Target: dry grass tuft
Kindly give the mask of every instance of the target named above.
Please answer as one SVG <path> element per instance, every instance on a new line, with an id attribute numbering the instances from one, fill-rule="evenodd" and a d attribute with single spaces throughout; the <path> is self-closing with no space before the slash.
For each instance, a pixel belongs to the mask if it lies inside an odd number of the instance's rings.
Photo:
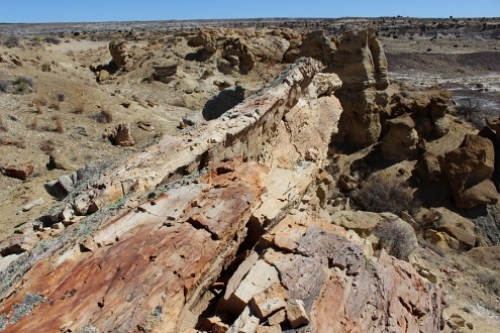
<path id="1" fill-rule="evenodd" d="M 14 89 L 14 93 L 21 94 L 25 94 L 29 93 L 33 91 L 34 84 L 34 80 L 30 77 L 24 76 L 17 76 L 13 82 L 12 85 Z"/>
<path id="2" fill-rule="evenodd" d="M 4 132 L 8 132 L 9 130 L 8 124 L 4 123 L 1 113 L 0 115 L 0 130 Z"/>
<path id="3" fill-rule="evenodd" d="M 52 102 L 50 106 L 48 107 L 51 109 L 56 110 L 54 111 L 59 111 L 60 109 L 60 103 L 57 99 L 56 101 Z"/>
<path id="4" fill-rule="evenodd" d="M 79 101 L 73 111 L 73 113 L 78 114 L 84 114 L 85 112 L 85 103 L 82 99 L 81 101 Z"/>
<path id="5" fill-rule="evenodd" d="M 489 293 L 498 297 L 500 297 L 500 278 L 499 280 L 497 274 L 492 271 L 488 270 L 485 270 L 478 273 L 477 272 L 476 278 L 477 282 Z"/>
<path id="6" fill-rule="evenodd" d="M 63 125 L 61 117 L 57 115 L 54 119 L 56 124 L 56 132 L 59 133 L 64 133 L 65 130 Z"/>
<path id="7" fill-rule="evenodd" d="M 40 100 L 39 99 L 35 99 L 34 101 L 34 105 L 36 109 L 36 111 L 38 114 L 42 114 L 43 113 Z"/>
<path id="8" fill-rule="evenodd" d="M 41 93 L 39 94 L 38 95 L 37 99 L 41 106 L 47 106 L 48 102 L 46 95 L 45 95 Z"/>
<path id="9" fill-rule="evenodd" d="M 44 72 L 51 72 L 51 65 L 48 63 L 43 63 L 41 66 L 41 70 Z"/>
<path id="10" fill-rule="evenodd" d="M 30 129 L 33 130 L 38 130 L 38 121 L 37 117 L 34 117 L 31 122 L 29 126 Z"/>
<path id="11" fill-rule="evenodd" d="M 414 199 L 413 190 L 408 184 L 401 179 L 393 175 L 384 172 L 380 172 L 370 177 L 361 187 L 358 191 L 353 194 L 353 199 L 356 205 L 362 209 L 368 211 L 380 213 L 385 212 L 390 212 L 400 216 L 405 210 L 411 214 L 415 213 L 420 207 L 418 200 Z"/>
<path id="12" fill-rule="evenodd" d="M 112 122 L 113 120 L 113 115 L 111 111 L 106 108 L 103 107 L 102 111 L 94 116 L 94 119 L 99 123 L 108 124 Z"/>

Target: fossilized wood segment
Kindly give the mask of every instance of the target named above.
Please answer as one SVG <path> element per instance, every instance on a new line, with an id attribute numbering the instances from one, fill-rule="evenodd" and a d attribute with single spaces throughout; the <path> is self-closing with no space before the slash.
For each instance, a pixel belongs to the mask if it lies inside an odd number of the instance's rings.
<path id="1" fill-rule="evenodd" d="M 225 159 L 241 156 L 245 159 L 256 160 L 265 163 L 288 164 L 284 167 L 290 167 L 296 156 L 291 159 L 286 156 L 280 163 L 281 154 L 305 154 L 308 148 L 304 144 L 298 152 L 292 144 L 284 151 L 266 149 L 263 145 L 266 141 L 281 141 L 282 132 L 295 129 L 295 133 L 288 133 L 305 139 L 308 132 L 301 128 L 285 127 L 277 127 L 277 122 L 287 114 L 294 105 L 302 98 L 303 102 L 299 103 L 299 108 L 306 108 L 308 103 L 319 103 L 309 106 L 313 109 L 334 107 L 339 108 L 337 100 L 333 97 L 316 100 L 318 95 L 322 90 L 322 82 L 314 83 L 313 79 L 322 67 L 321 62 L 311 59 L 306 59 L 299 62 L 276 81 L 269 88 L 224 114 L 218 121 L 209 121 L 178 136 L 166 136 L 157 144 L 134 156 L 128 161 L 110 174 L 106 174 L 90 188 L 75 198 L 67 208 L 77 215 L 84 215 L 95 212 L 104 204 L 114 200 L 130 192 L 143 193 L 162 183 L 166 183 L 174 179 L 202 168 L 209 162 L 214 164 Z M 333 122 L 335 116 L 325 114 L 322 119 L 317 117 L 308 126 L 318 125 L 316 135 L 328 140 L 330 127 L 324 121 Z M 336 75 L 330 75 L 330 84 L 337 88 L 342 84 Z M 297 126 L 303 121 L 310 121 L 305 114 L 298 113 Z M 318 151 L 319 156 L 324 156 L 323 151 Z M 305 101 L 312 98 L 311 102 Z"/>
<path id="2" fill-rule="evenodd" d="M 363 244 L 357 236 L 347 233 L 343 228 L 331 225 L 329 221 L 305 212 L 293 212 L 266 234 L 264 243 L 257 245 L 261 254 L 250 271 L 258 269 L 260 261 L 264 261 L 276 269 L 286 290 L 286 299 L 301 300 L 311 323 L 299 332 L 349 332 L 353 331 L 366 332 L 437 332 L 440 325 L 441 301 L 441 293 L 438 288 L 418 275 L 411 265 L 389 256 L 383 251 L 379 258 L 367 257 L 364 253 Z M 291 230 L 301 230 L 298 233 Z"/>
<path id="3" fill-rule="evenodd" d="M 75 199 L 72 208 L 83 214 L 109 203 L 131 191 L 137 196 L 159 184 L 169 181 L 177 174 L 198 169 L 203 159 L 218 166 L 207 177 L 166 192 L 161 196 L 121 215 L 104 220 L 97 231 L 86 239 L 67 240 L 55 239 L 57 251 L 29 258 L 31 267 L 17 287 L 6 294 L 3 313 L 8 315 L 7 331 L 77 329 L 91 323 L 104 330 L 129 331 L 144 323 L 153 308 L 160 306 L 169 319 L 160 325 L 161 329 L 174 332 L 180 312 L 200 284 L 206 286 L 231 259 L 247 235 L 246 225 L 249 221 L 263 229 L 277 221 L 299 200 L 324 162 L 328 141 L 342 110 L 336 98 L 328 95 L 317 99 L 317 91 L 326 89 L 315 85 L 314 77 L 321 67 L 321 63 L 308 59 L 300 62 L 263 93 L 230 111 L 221 118 L 198 127 L 179 137 L 166 137 L 158 144 L 135 156 L 123 166 L 97 180 L 90 188 Z M 48 301 L 35 309 L 31 317 L 13 323 L 9 320 L 26 293 L 43 295 Z M 218 165 L 218 161 L 230 159 L 238 166 Z M 330 85 L 341 86 L 335 75 L 330 75 Z M 66 230 L 78 227 L 78 222 Z"/>
<path id="4" fill-rule="evenodd" d="M 382 253 L 378 260 L 370 256 L 373 250 L 368 242 L 323 218 L 314 197 L 316 178 L 324 164 L 331 135 L 335 131 L 342 110 L 333 92 L 341 85 L 336 74 L 318 74 L 321 64 L 311 59 L 300 61 L 270 87 L 217 119 L 188 131 L 179 137 L 169 137 L 132 158 L 123 166 L 97 181 L 73 201 L 60 216 L 74 220 L 59 236 L 31 246 L 32 250 L 24 254 L 31 226 L 25 226 L 23 235 L 18 235 L 1 244 L 3 260 L 16 256 L 1 274 L 2 306 L 0 313 L 0 326 L 6 332 L 76 332 L 84 330 L 107 332 L 193 332 L 197 328 L 213 332 L 297 332 L 372 331 L 435 332 L 440 324 L 441 296 L 438 288 L 419 276 L 411 266 Z M 114 202 L 120 196 L 120 208 L 110 215 L 104 214 Z M 182 176 L 209 164 L 208 171 L 201 175 Z M 95 221 L 93 216 L 102 216 L 88 233 L 81 229 Z M 69 208 L 80 214 L 96 213 L 76 219 L 68 213 Z M 170 186 L 155 187 L 170 182 Z"/>

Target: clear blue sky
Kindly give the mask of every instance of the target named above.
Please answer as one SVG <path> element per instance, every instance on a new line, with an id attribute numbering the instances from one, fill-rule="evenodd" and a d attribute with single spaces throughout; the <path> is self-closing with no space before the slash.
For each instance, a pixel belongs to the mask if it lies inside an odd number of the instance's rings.
<path id="1" fill-rule="evenodd" d="M 310 17 L 335 18 L 348 16 L 365 17 L 395 16 L 426 17 L 500 17 L 500 0 L 339 0 L 180 0 L 123 0 L 119 1 L 111 0 L 4 0 L 1 5 L 0 16 L 1 23 L 70 22 L 85 22 L 146 20 L 169 20 L 233 18 L 298 17 Z"/>

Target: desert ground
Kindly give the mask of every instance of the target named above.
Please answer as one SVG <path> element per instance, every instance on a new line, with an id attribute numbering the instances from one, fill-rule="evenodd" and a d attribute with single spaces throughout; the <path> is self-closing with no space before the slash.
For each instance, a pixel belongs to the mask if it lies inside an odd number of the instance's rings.
<path id="1" fill-rule="evenodd" d="M 297 57 L 285 62 L 286 51 L 299 47 L 309 33 L 320 30 L 326 41 L 315 54 L 330 52 L 325 48 L 347 31 L 371 29 L 385 52 L 388 86 L 384 89 L 392 113 L 386 116 L 375 141 L 347 142 L 350 134 L 340 135 L 330 142 L 325 170 L 332 184 L 322 191 L 321 208 L 329 219 L 350 220 L 347 215 L 361 210 L 377 214 L 386 212 L 362 202 L 363 195 L 377 179 L 393 179 L 411 192 L 411 200 L 392 211 L 413 227 L 419 243 L 409 260 L 420 274 L 443 289 L 444 299 L 441 330 L 445 332 L 498 332 L 500 320 L 500 204 L 491 190 L 478 199 L 457 204 L 453 189 L 444 177 L 428 179 L 416 172 L 422 148 L 428 156 L 443 156 L 460 147 L 466 135 L 480 136 L 487 123 L 491 131 L 483 137 L 496 138 L 491 119 L 500 117 L 500 19 L 469 19 L 465 18 L 423 19 L 400 17 L 381 18 L 228 20 L 216 21 L 181 21 L 60 24 L 0 24 L 0 167 L 3 173 L 0 177 L 0 239 L 5 241 L 74 198 L 99 174 L 117 169 L 132 157 L 147 151 L 167 136 L 180 137 L 198 125 L 210 122 L 270 85 Z M 403 152 L 389 147 L 383 136 L 391 131 L 398 105 L 404 108 L 414 102 L 444 105 L 438 128 L 446 127 L 446 133 L 431 136 L 420 149 L 421 140 Z M 43 225 L 35 232 L 39 240 L 59 237 L 69 226 Z M 487 177 L 497 190 L 500 186 L 496 158 Z M 338 95 L 345 113 L 345 101 L 362 95 Z M 4 269 L 16 258 L 0 261 L 0 269 Z M 369 239 L 363 228 L 353 228 L 361 237 Z M 2 250 L 6 259 L 12 252 Z M 482 164 L 470 167 L 483 170 Z M 73 183 L 63 183 L 73 176 Z"/>

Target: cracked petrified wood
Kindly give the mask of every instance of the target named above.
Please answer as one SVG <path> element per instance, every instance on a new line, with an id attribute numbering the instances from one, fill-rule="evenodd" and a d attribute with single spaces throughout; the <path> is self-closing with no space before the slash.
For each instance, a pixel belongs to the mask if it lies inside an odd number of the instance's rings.
<path id="1" fill-rule="evenodd" d="M 412 267 L 384 254 L 378 259 L 370 257 L 367 242 L 320 217 L 321 211 L 314 199 L 316 176 L 324 165 L 329 141 L 342 110 L 333 92 L 342 84 L 334 73 L 317 75 L 322 64 L 307 58 L 298 62 L 272 85 L 219 118 L 188 130 L 178 137 L 168 137 L 129 160 L 126 164 L 104 174 L 77 195 L 67 199 L 60 209 L 26 225 L 15 236 L 0 243 L 1 293 L 0 328 L 6 332 L 193 332 L 197 329 L 212 332 L 280 332 L 284 330 L 301 332 L 362 331 L 434 332 L 439 327 L 441 298 L 438 288 L 416 274 Z M 47 234 L 46 230 L 57 226 L 58 233 Z"/>

